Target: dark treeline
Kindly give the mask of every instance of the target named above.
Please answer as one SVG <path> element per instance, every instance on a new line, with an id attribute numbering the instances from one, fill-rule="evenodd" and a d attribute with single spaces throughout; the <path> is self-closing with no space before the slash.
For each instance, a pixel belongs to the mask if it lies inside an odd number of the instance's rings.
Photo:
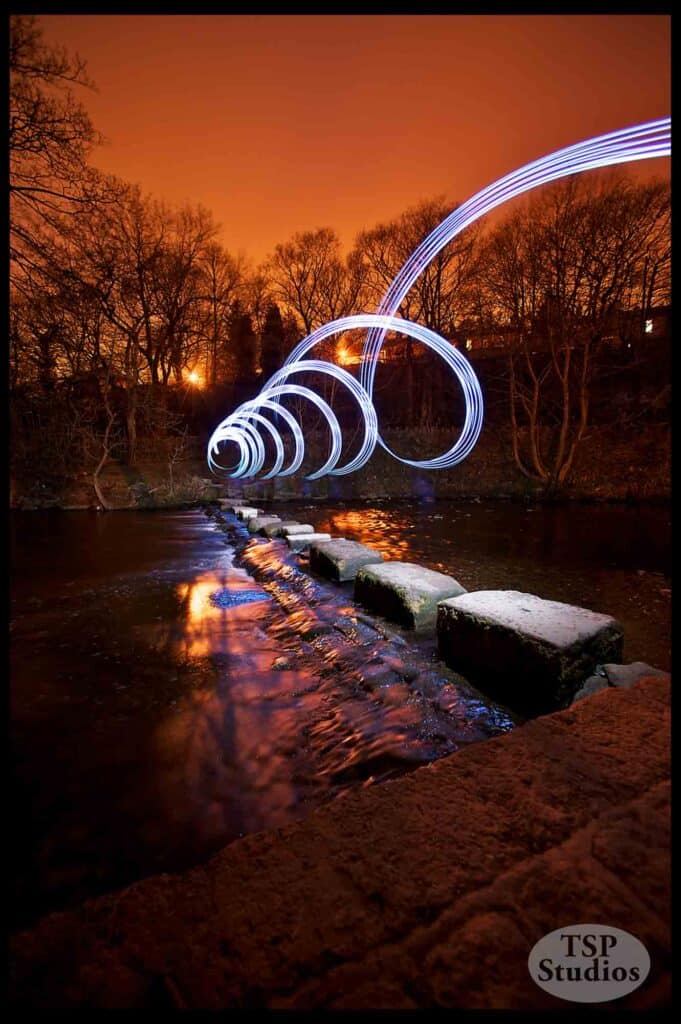
<path id="1" fill-rule="evenodd" d="M 225 249 L 211 213 L 200 205 L 172 208 L 142 193 L 138 187 L 95 171 L 89 161 L 100 139 L 79 97 L 91 86 L 82 62 L 48 45 L 35 18 L 13 16 L 10 37 L 10 229 L 11 289 L 9 365 L 14 472 L 59 477 L 86 466 L 101 502 L 100 473 L 111 460 L 134 465 L 149 438 L 171 468 L 197 427 L 195 394 L 245 397 L 256 393 L 299 339 L 329 320 L 351 313 L 374 310 L 408 255 L 453 208 L 443 197 L 425 201 L 393 220 L 360 233 L 347 254 L 332 227 L 297 233 L 259 266 Z M 543 189 L 493 229 L 477 223 L 433 259 L 401 306 L 400 315 L 432 328 L 479 360 L 487 395 L 505 408 L 511 441 L 509 452 L 521 474 L 551 489 L 566 483 L 579 445 L 593 419 L 603 420 L 602 382 L 624 375 L 629 382 L 660 353 L 653 343 L 670 302 L 669 192 L 665 182 L 642 184 L 612 173 L 577 177 Z M 437 360 L 408 339 L 394 336 L 386 345 L 375 397 L 382 415 L 391 416 L 398 405 L 401 426 L 438 427 L 457 420 L 457 398 Z M 321 354 L 353 369 L 364 339 L 356 332 L 327 343 Z M 665 379 L 645 372 L 649 385 L 626 415 L 639 416 L 641 408 L 666 409 Z M 622 423 L 623 407 L 614 401 L 612 416 Z"/>

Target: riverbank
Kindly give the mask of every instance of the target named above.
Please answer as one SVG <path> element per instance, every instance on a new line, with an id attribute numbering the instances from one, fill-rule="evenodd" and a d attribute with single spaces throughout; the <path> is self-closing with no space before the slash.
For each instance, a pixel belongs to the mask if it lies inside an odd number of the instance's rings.
<path id="1" fill-rule="evenodd" d="M 205 502 L 222 495 L 247 502 L 324 501 L 372 501 L 380 499 L 505 499 L 536 502 L 550 500 L 593 501 L 665 501 L 671 497 L 671 430 L 665 424 L 648 424 L 640 432 L 593 429 L 578 451 L 570 483 L 558 494 L 547 495 L 520 474 L 513 462 L 508 431 L 488 426 L 468 459 L 451 470 L 425 472 L 401 464 L 378 446 L 367 466 L 357 473 L 341 477 L 328 476 L 314 481 L 305 480 L 303 473 L 270 481 L 242 482 L 229 479 L 219 482 L 210 478 L 201 439 L 196 439 L 191 457 L 174 470 L 171 487 L 167 465 L 152 458 L 142 459 L 133 467 L 111 462 L 104 470 L 99 484 L 112 508 L 170 508 Z M 71 508 L 94 507 L 97 501 L 89 474 L 82 472 L 67 481 L 11 478 L 10 507 L 29 509 L 51 507 Z M 446 449 L 451 443 L 451 431 L 387 430 L 385 439 L 392 449 L 411 458 L 425 458 Z M 308 443 L 310 469 L 322 463 L 328 454 L 328 437 L 311 437 Z"/>
<path id="2" fill-rule="evenodd" d="M 551 930 L 581 921 L 599 921 L 633 932 L 649 950 L 653 967 L 643 987 L 617 1003 L 620 1008 L 662 1008 L 670 999 L 669 882 L 669 683 L 651 678 L 627 690 L 610 689 L 483 744 L 477 744 L 399 779 L 351 794 L 312 813 L 304 822 L 235 842 L 202 866 L 181 874 L 157 876 L 63 914 L 54 914 L 11 941 L 11 995 L 21 1007 L 385 1009 L 439 1007 L 506 1009 L 565 1009 L 567 1004 L 535 987 L 527 971 L 527 955 L 536 941 Z"/>

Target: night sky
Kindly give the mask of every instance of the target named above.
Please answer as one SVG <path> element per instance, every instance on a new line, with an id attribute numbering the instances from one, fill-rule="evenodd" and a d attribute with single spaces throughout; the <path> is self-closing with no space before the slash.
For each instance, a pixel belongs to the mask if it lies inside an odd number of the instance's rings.
<path id="1" fill-rule="evenodd" d="M 222 241 L 233 252 L 243 251 L 258 261 L 295 231 L 329 225 L 350 245 L 357 231 L 392 217 L 425 198 L 444 194 L 450 201 L 462 201 L 499 176 L 550 151 L 594 135 L 670 113 L 670 17 L 617 15 L 595 16 L 392 16 L 66 15 L 40 17 L 47 41 L 80 53 L 99 89 L 98 95 L 77 91 L 109 144 L 95 155 L 95 164 L 172 203 L 199 202 L 208 207 L 222 225 Z M 628 167 L 639 176 L 668 174 L 667 159 Z"/>

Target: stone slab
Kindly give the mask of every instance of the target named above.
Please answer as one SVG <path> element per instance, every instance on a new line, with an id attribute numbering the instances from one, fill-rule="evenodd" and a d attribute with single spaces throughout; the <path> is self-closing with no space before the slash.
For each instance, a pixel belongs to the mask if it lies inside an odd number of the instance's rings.
<path id="1" fill-rule="evenodd" d="M 281 522 L 280 518 L 275 516 L 256 516 L 248 519 L 248 532 L 254 534 L 259 532 L 263 527 Z"/>
<path id="2" fill-rule="evenodd" d="M 395 561 L 365 566 L 358 571 L 355 581 L 354 598 L 368 609 L 411 629 L 421 629 L 436 625 L 437 605 L 439 601 L 466 593 L 466 589 L 451 576 L 425 568 L 413 563 Z"/>
<path id="3" fill-rule="evenodd" d="M 341 582 L 353 580 L 360 568 L 368 564 L 383 562 L 383 556 L 377 551 L 356 541 L 341 539 L 337 539 L 322 543 L 317 543 L 310 546 L 310 568 L 315 572 L 337 582 Z"/>
<path id="4" fill-rule="evenodd" d="M 290 549 L 296 551 L 302 551 L 308 549 L 313 544 L 330 541 L 332 537 L 327 533 L 318 533 L 297 534 L 290 534 L 286 536 L 286 541 Z"/>
<path id="5" fill-rule="evenodd" d="M 437 626 L 439 651 L 446 663 L 512 708 L 536 713 L 566 706 L 598 664 L 621 659 L 623 638 L 621 625 L 610 616 L 516 591 L 477 591 L 443 601 L 439 604 Z"/>

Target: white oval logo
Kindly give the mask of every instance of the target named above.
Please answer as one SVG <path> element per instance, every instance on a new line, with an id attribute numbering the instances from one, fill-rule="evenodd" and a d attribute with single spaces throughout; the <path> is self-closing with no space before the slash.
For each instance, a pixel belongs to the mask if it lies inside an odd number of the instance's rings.
<path id="1" fill-rule="evenodd" d="M 602 1002 L 619 998 L 633 991 L 643 983 L 650 970 L 650 957 L 644 945 L 634 936 L 619 928 L 595 924 L 576 924 L 551 931 L 537 942 L 529 954 L 528 965 L 530 975 L 537 985 L 554 996 L 567 1000 L 588 1003 Z"/>

